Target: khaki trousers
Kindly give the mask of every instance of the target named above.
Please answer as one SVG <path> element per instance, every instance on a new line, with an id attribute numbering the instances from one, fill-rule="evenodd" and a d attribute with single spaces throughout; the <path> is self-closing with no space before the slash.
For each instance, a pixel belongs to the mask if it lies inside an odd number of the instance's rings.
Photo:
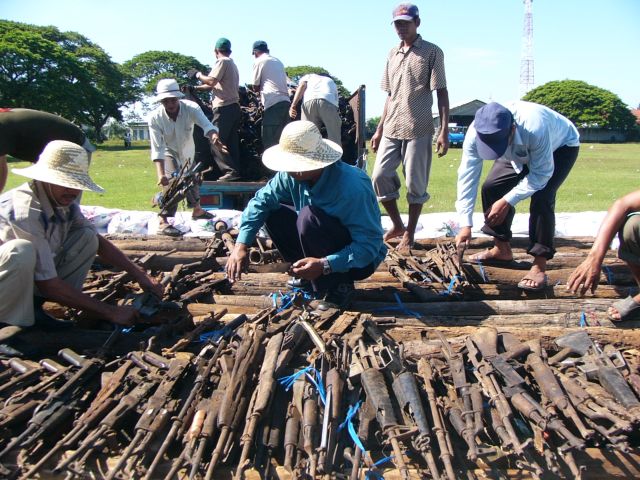
<path id="1" fill-rule="evenodd" d="M 0 323 L 26 327 L 34 325 L 34 295 L 38 294 L 34 281 L 34 273 L 36 261 L 36 252 L 31 242 L 27 240 L 18 239 L 6 242 L 0 246 Z M 95 231 L 89 228 L 82 228 L 71 232 L 65 241 L 60 253 L 56 257 L 56 269 L 59 277 L 74 288 L 81 289 L 87 274 L 94 260 L 98 247 L 98 239 Z"/>

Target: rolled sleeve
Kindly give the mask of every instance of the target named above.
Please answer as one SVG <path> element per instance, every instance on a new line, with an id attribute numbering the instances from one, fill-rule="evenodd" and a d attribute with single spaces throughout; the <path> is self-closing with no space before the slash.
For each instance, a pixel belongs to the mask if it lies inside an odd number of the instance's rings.
<path id="1" fill-rule="evenodd" d="M 165 158 L 166 147 L 163 134 L 160 128 L 154 123 L 150 121 L 149 124 L 150 141 L 151 151 L 151 158 L 153 161 L 160 160 L 164 160 Z"/>
<path id="2" fill-rule="evenodd" d="M 263 226 L 271 212 L 279 209 L 281 203 L 286 197 L 285 183 L 284 173 L 280 172 L 269 181 L 264 187 L 257 191 L 254 197 L 250 201 L 242 214 L 237 241 L 246 245 L 251 245 L 254 241 L 259 230 Z"/>

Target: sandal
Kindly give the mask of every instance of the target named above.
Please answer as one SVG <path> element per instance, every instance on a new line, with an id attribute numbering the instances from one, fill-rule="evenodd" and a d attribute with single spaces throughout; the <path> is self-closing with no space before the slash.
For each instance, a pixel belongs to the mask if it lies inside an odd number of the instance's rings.
<path id="1" fill-rule="evenodd" d="M 509 260 L 499 259 L 488 257 L 488 253 L 491 249 L 486 249 L 483 251 L 475 254 L 468 257 L 467 260 L 470 263 L 477 264 L 481 264 L 487 266 L 510 266 L 515 264 L 513 258 Z"/>
<path id="2" fill-rule="evenodd" d="M 537 292 L 542 291 L 546 289 L 548 285 L 548 277 L 545 273 L 543 281 L 534 286 L 528 285 L 527 281 L 537 282 L 534 278 L 528 276 L 528 275 L 523 278 L 517 285 L 518 288 L 527 291 L 533 292 Z"/>
<path id="3" fill-rule="evenodd" d="M 625 321 L 634 316 L 634 312 L 640 308 L 640 304 L 635 301 L 633 297 L 630 295 L 624 299 L 615 302 L 610 306 L 616 309 L 620 317 L 619 319 L 614 317 L 608 313 L 607 315 L 610 320 L 616 322 Z"/>
<path id="4" fill-rule="evenodd" d="M 169 236 L 174 237 L 180 237 L 183 235 L 182 232 L 173 226 L 169 225 L 165 227 L 158 233 L 161 235 Z"/>

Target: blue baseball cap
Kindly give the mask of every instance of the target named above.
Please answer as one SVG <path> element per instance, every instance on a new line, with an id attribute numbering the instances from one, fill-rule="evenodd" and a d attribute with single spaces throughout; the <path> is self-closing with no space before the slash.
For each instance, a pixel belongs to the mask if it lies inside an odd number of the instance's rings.
<path id="1" fill-rule="evenodd" d="M 407 21 L 412 21 L 419 17 L 419 11 L 417 6 L 413 4 L 407 3 L 402 3 L 395 7 L 392 13 L 393 19 L 394 22 L 398 20 Z"/>
<path id="2" fill-rule="evenodd" d="M 503 156 L 508 146 L 510 133 L 511 133 L 513 122 L 513 114 L 506 108 L 500 104 L 495 102 L 491 102 L 477 110 L 474 119 L 474 127 L 477 133 L 476 144 L 479 156 L 483 159 L 488 160 L 494 160 Z"/>

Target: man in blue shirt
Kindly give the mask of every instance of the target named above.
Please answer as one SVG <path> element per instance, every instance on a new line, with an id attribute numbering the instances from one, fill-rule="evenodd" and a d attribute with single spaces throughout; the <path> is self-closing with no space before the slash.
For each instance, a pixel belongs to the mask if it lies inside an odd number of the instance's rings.
<path id="1" fill-rule="evenodd" d="M 294 276 L 310 282 L 317 297 L 324 296 L 325 301 L 320 307 L 337 306 L 345 308 L 354 289 L 353 281 L 366 278 L 373 273 L 386 254 L 378 204 L 369 178 L 365 172 L 340 161 L 342 154 L 342 148 L 330 140 L 323 139 L 318 128 L 310 121 L 295 121 L 284 128 L 279 144 L 264 151 L 262 162 L 270 169 L 278 172 L 252 199 L 243 213 L 236 245 L 226 265 L 227 276 L 231 282 L 239 280 L 248 263 L 248 249 L 263 224 L 285 260 L 292 263 L 291 272 Z"/>
<path id="2" fill-rule="evenodd" d="M 545 273 L 547 260 L 553 258 L 555 251 L 553 244 L 555 228 L 555 202 L 557 190 L 567 177 L 577 158 L 579 149 L 579 133 L 571 121 L 548 107 L 528 102 L 518 101 L 506 107 L 494 102 L 487 104 L 478 110 L 464 140 L 462 161 L 458 171 L 458 177 L 456 209 L 459 215 L 461 229 L 456 238 L 456 243 L 459 247 L 467 244 L 471 238 L 472 217 L 481 173 L 483 160 L 496 160 L 482 187 L 482 198 L 485 221 L 481 231 L 496 238 L 494 247 L 469 259 L 476 262 L 509 261 L 513 259 L 510 243 L 512 235 L 511 226 L 515 212 L 515 205 L 520 201 L 530 197 L 529 244 L 527 252 L 534 257 L 532 268 L 517 286 L 522 289 L 535 291 L 546 288 L 547 278 Z"/>

